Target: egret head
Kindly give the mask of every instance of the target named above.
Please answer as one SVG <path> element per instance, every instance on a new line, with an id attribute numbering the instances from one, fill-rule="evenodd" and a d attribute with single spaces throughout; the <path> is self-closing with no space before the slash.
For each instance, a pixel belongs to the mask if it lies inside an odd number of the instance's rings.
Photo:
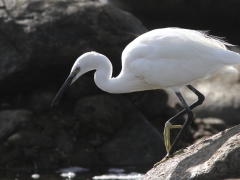
<path id="1" fill-rule="evenodd" d="M 110 77 L 112 73 L 111 67 L 112 67 L 110 62 L 104 55 L 94 52 L 87 52 L 80 56 L 75 62 L 71 70 L 70 74 L 65 82 L 55 97 L 52 103 L 53 106 L 56 101 L 57 101 L 68 87 L 70 85 L 74 82 L 82 75 L 87 72 L 98 68 L 105 65 L 105 66 L 109 67 L 109 71 L 107 71 L 107 76 L 109 76 Z"/>
<path id="2" fill-rule="evenodd" d="M 86 53 L 82 55 L 75 61 L 75 62 L 71 70 L 70 74 L 58 92 L 54 99 L 52 103 L 52 107 L 53 106 L 55 102 L 59 99 L 68 87 L 74 82 L 82 75 L 88 71 L 92 69 L 89 68 L 89 64 L 88 60 L 90 57 L 90 53 Z"/>

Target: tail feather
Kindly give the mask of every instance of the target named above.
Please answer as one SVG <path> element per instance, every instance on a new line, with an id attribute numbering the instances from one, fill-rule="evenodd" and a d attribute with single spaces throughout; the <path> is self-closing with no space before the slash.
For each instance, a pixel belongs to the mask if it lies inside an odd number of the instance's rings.
<path id="1" fill-rule="evenodd" d="M 218 52 L 216 52 L 218 57 L 224 64 L 229 65 L 240 65 L 240 55 L 239 53 L 228 50 L 222 50 L 222 49 L 215 50 Z"/>
<path id="2" fill-rule="evenodd" d="M 239 73 L 237 69 L 235 67 L 231 66 L 227 66 L 223 68 L 222 72 L 224 72 L 236 75 Z"/>

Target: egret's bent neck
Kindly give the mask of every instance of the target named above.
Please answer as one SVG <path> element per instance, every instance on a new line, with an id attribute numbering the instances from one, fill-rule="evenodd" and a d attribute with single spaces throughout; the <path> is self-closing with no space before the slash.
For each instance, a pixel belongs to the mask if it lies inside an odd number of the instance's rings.
<path id="1" fill-rule="evenodd" d="M 124 66 L 121 72 L 116 78 L 112 78 L 112 65 L 108 58 L 105 56 L 101 54 L 93 52 L 89 52 L 82 55 L 80 60 L 81 60 L 79 64 L 74 65 L 74 67 L 78 65 L 82 68 L 77 78 L 81 76 L 83 74 L 89 71 L 96 69 L 94 80 L 97 86 L 104 91 L 111 93 L 124 93 L 154 89 L 159 89 L 159 87 L 151 84 L 149 84 L 130 72 L 128 72 L 124 71 Z"/>
<path id="2" fill-rule="evenodd" d="M 116 78 L 112 78 L 112 65 L 109 59 L 105 56 L 101 55 L 94 61 L 98 61 L 92 63 L 97 65 L 96 66 L 94 69 L 96 69 L 94 80 L 97 86 L 104 91 L 111 93 L 123 93 L 127 90 L 124 89 L 124 85 L 122 79 L 118 77 Z"/>

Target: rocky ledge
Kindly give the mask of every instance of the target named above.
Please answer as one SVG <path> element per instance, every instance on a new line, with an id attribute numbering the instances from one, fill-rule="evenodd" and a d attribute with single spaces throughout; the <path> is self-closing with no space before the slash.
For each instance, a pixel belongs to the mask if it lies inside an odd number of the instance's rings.
<path id="1" fill-rule="evenodd" d="M 240 157 L 240 124 L 234 127 L 221 132 L 213 136 L 191 146 L 183 150 L 183 153 L 181 153 L 160 164 L 146 173 L 142 180 L 187 180 L 192 179 L 197 180 L 216 179 L 231 178 L 235 178 L 240 177 L 240 173 L 239 169 L 240 163 L 239 159 Z"/>

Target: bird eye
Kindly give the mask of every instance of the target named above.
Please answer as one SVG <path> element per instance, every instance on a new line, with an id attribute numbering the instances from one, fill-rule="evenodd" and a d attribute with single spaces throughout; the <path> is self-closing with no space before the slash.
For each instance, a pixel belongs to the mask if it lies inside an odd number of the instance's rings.
<path id="1" fill-rule="evenodd" d="M 74 70 L 78 72 L 80 71 L 80 67 L 78 67 Z"/>

